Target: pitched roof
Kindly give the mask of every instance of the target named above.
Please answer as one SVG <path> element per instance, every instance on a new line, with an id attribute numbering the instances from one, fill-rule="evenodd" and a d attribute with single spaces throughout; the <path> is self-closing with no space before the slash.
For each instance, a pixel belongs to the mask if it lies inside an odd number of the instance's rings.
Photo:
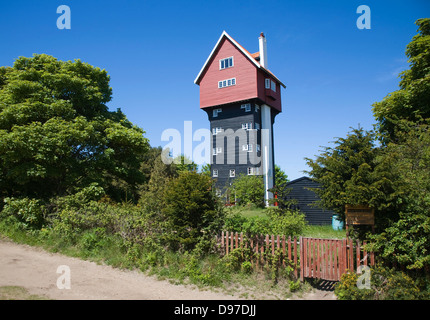
<path id="1" fill-rule="evenodd" d="M 199 84 L 202 75 L 212 58 L 212 57 L 216 51 L 224 37 L 226 38 L 248 58 L 257 68 L 270 75 L 285 88 L 286 87 L 274 74 L 264 67 L 259 63 L 260 53 L 258 52 L 252 54 L 243 47 L 228 34 L 224 30 L 221 35 L 210 54 L 200 71 L 195 80 L 194 83 Z"/>

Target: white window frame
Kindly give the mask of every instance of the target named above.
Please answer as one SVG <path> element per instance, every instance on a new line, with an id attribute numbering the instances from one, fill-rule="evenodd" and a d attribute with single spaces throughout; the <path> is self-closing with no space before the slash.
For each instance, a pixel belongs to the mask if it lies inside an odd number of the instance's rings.
<path id="1" fill-rule="evenodd" d="M 214 177 L 218 177 L 218 172 L 219 174 L 218 169 L 214 169 L 213 172 L 212 176 Z"/>
<path id="2" fill-rule="evenodd" d="M 229 78 L 231 79 L 227 79 L 218 81 L 218 89 L 221 89 L 226 87 L 235 86 L 236 84 L 236 78 Z"/>
<path id="3" fill-rule="evenodd" d="M 213 135 L 217 135 L 218 133 L 222 133 L 223 131 L 222 127 L 214 127 L 213 129 L 212 127 L 212 131 Z"/>
<path id="4" fill-rule="evenodd" d="M 213 150 L 212 155 L 216 156 L 217 154 L 222 153 L 222 147 L 214 147 Z"/>
<path id="5" fill-rule="evenodd" d="M 219 60 L 219 70 L 222 70 L 233 67 L 234 65 L 234 60 L 232 55 L 231 57 L 229 57 L 222 59 Z M 231 65 L 225 66 L 227 61 L 230 61 L 231 59 Z M 224 64 L 223 68 L 222 65 L 222 64 Z"/>
<path id="6" fill-rule="evenodd" d="M 242 145 L 242 151 L 253 152 L 253 145 L 251 144 L 246 144 Z"/>
<path id="7" fill-rule="evenodd" d="M 266 89 L 270 89 L 275 92 L 276 92 L 276 82 L 269 78 L 265 78 L 265 87 Z"/>
<path id="8" fill-rule="evenodd" d="M 252 130 L 253 128 L 253 124 L 252 122 L 248 122 L 246 123 L 242 123 L 242 129 L 247 130 Z"/>
<path id="9" fill-rule="evenodd" d="M 218 117 L 218 114 L 223 111 L 222 110 L 221 108 L 217 108 L 219 109 L 214 109 L 213 112 L 213 117 Z"/>
<path id="10" fill-rule="evenodd" d="M 229 172 L 229 177 L 233 178 L 234 176 L 235 178 L 235 169 L 230 169 Z"/>
<path id="11" fill-rule="evenodd" d="M 276 92 L 276 84 L 272 79 L 271 81 L 271 90 L 275 92 Z"/>
<path id="12" fill-rule="evenodd" d="M 213 147 L 213 153 L 211 154 L 216 155 L 218 155 L 216 154 L 222 153 L 222 147 Z"/>
<path id="13" fill-rule="evenodd" d="M 241 107 L 241 109 L 245 109 L 245 112 L 250 112 L 251 110 L 251 104 L 249 103 L 245 103 L 247 104 L 242 104 Z"/>

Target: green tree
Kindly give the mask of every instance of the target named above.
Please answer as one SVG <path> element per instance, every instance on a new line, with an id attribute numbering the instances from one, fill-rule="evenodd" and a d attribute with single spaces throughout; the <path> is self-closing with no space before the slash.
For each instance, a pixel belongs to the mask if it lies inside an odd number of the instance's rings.
<path id="1" fill-rule="evenodd" d="M 105 70 L 101 70 L 79 60 L 71 61 L 60 61 L 51 56 L 40 54 L 29 58 L 21 57 L 15 61 L 13 67 L 0 67 L 0 197 L 11 196 L 25 196 L 45 198 L 72 193 L 95 182 L 102 186 L 110 196 L 116 199 L 132 199 L 136 197 L 139 184 L 145 180 L 140 170 L 143 155 L 148 151 L 148 140 L 143 136 L 144 131 L 130 123 L 120 110 L 113 112 L 108 110 L 106 103 L 111 100 L 112 90 L 109 85 L 109 76 Z"/>
<path id="2" fill-rule="evenodd" d="M 178 177 L 170 181 L 165 192 L 165 202 L 166 206 L 164 212 L 167 222 L 169 232 L 166 236 L 172 245 L 187 250 L 193 249 L 203 238 L 210 239 L 219 231 L 224 222 L 223 218 L 224 214 L 221 207 L 218 205 L 216 196 L 212 189 L 212 178 L 193 172 L 184 171 Z"/>
<path id="3" fill-rule="evenodd" d="M 430 132 L 430 19 L 417 19 L 418 33 L 407 46 L 406 53 L 409 59 L 410 68 L 400 74 L 401 80 L 399 84 L 400 89 L 391 93 L 380 102 L 374 104 L 373 109 L 383 143 L 383 150 L 378 160 L 378 166 L 383 167 L 386 172 L 390 172 L 393 189 L 391 195 L 393 211 L 397 214 L 388 222 L 387 228 L 380 233 L 374 236 L 373 246 L 381 257 L 413 270 L 423 270 L 429 271 L 430 267 L 429 249 L 430 245 L 430 189 Z"/>
<path id="4" fill-rule="evenodd" d="M 201 170 L 201 174 L 205 175 L 209 177 L 211 177 L 212 176 L 211 171 L 211 165 L 209 164 L 204 164 L 206 165 L 202 165 Z"/>
<path id="5" fill-rule="evenodd" d="M 288 176 L 287 175 L 279 166 L 275 164 L 274 170 L 275 174 L 275 186 L 280 186 L 284 185 L 289 182 Z"/>
<path id="6" fill-rule="evenodd" d="M 418 34 L 414 36 L 411 42 L 407 45 L 406 54 L 411 67 L 400 74 L 401 80 L 399 84 L 399 90 L 393 92 L 388 95 L 381 101 L 373 104 L 373 109 L 374 115 L 377 121 L 377 126 L 384 139 L 393 140 L 395 136 L 395 129 L 400 120 L 406 120 L 416 122 L 421 122 L 422 120 L 430 118 L 430 19 L 426 18 L 417 20 L 418 30 Z"/>
<path id="7" fill-rule="evenodd" d="M 162 160 L 161 152 L 153 161 L 153 162 L 149 180 L 147 184 L 144 185 L 139 201 L 139 205 L 143 207 L 147 213 L 157 219 L 162 220 L 164 219 L 162 212 L 165 207 L 165 193 L 168 185 L 171 180 L 178 176 L 174 164 L 165 164 Z"/>
<path id="8" fill-rule="evenodd" d="M 264 198 L 264 186 L 263 177 L 259 175 L 248 175 L 240 174 L 233 182 L 231 188 L 230 188 L 232 196 L 234 195 L 237 200 L 237 203 L 240 205 L 254 204 L 256 206 L 261 207 L 265 207 Z"/>
<path id="9" fill-rule="evenodd" d="M 397 129 L 394 141 L 388 143 L 380 160 L 389 168 L 394 184 L 394 191 L 398 218 L 392 220 L 386 229 L 373 237 L 373 249 L 378 251 L 379 255 L 387 260 L 414 270 L 430 269 L 430 173 L 430 125 L 410 123 L 407 126 L 404 122 L 402 127 Z"/>
<path id="10" fill-rule="evenodd" d="M 377 167 L 377 158 L 379 150 L 376 146 L 375 134 L 371 131 L 365 131 L 361 128 L 357 129 L 353 129 L 345 138 L 338 138 L 334 143 L 334 147 L 324 147 L 324 151 L 314 160 L 306 158 L 307 163 L 311 169 L 308 173 L 314 180 L 320 184 L 322 188 L 317 188 L 313 190 L 319 195 L 321 204 L 324 208 L 335 211 L 344 219 L 345 204 L 353 205 L 366 204 L 380 211 L 380 217 L 383 217 L 385 212 L 389 209 L 390 201 L 387 201 L 387 195 L 392 195 L 391 184 L 389 178 L 388 173 L 381 169 L 383 167 Z"/>
<path id="11" fill-rule="evenodd" d="M 178 173 L 185 172 L 197 172 L 198 165 L 193 161 L 191 160 L 186 156 L 182 154 L 182 155 L 176 157 L 173 161 L 174 164 Z"/>

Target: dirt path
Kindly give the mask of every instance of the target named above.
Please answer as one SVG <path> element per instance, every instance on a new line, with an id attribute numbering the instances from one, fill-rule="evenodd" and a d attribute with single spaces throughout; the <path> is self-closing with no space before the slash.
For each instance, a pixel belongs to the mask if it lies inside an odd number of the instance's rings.
<path id="1" fill-rule="evenodd" d="M 65 256 L 60 254 L 46 252 L 39 248 L 23 245 L 0 239 L 0 286 L 17 286 L 24 287 L 31 294 L 41 295 L 52 299 L 67 300 L 71 299 L 86 300 L 96 299 L 101 300 L 123 299 L 132 300 L 142 299 L 149 300 L 214 300 L 239 299 L 239 297 L 210 291 L 202 291 L 195 287 L 171 284 L 167 281 L 161 281 L 137 271 L 120 270 L 104 265 L 99 265 L 95 263 Z M 58 266 L 68 266 L 70 273 L 70 289 L 58 289 L 57 280 L 65 275 L 64 270 L 57 273 Z M 333 299 L 334 295 L 330 293 L 317 291 L 305 295 L 302 299 Z"/>
<path id="2" fill-rule="evenodd" d="M 0 239 L 0 286 L 18 286 L 26 288 L 30 294 L 42 295 L 52 299 L 59 299 L 63 300 L 74 299 L 84 300 L 99 299 L 107 300 L 114 299 L 143 299 L 147 300 L 200 299 L 208 300 L 217 299 L 221 300 L 238 298 L 233 296 L 209 291 L 201 291 L 190 286 L 176 285 L 147 276 L 137 271 L 120 270 L 104 265 L 99 265 L 95 263 L 65 256 L 60 254 L 49 253 L 38 248 L 22 245 Z M 57 268 L 62 265 L 70 267 L 70 289 L 58 289 L 57 284 L 57 279 L 65 275 L 64 271 L 57 273 Z"/>

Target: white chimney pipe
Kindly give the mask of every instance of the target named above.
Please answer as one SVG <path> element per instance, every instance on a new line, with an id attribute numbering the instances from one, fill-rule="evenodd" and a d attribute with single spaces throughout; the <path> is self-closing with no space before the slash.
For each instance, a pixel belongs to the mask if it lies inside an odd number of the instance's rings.
<path id="1" fill-rule="evenodd" d="M 260 33 L 259 41 L 259 45 L 260 61 L 261 66 L 267 69 L 267 44 L 266 39 L 263 32 Z"/>

